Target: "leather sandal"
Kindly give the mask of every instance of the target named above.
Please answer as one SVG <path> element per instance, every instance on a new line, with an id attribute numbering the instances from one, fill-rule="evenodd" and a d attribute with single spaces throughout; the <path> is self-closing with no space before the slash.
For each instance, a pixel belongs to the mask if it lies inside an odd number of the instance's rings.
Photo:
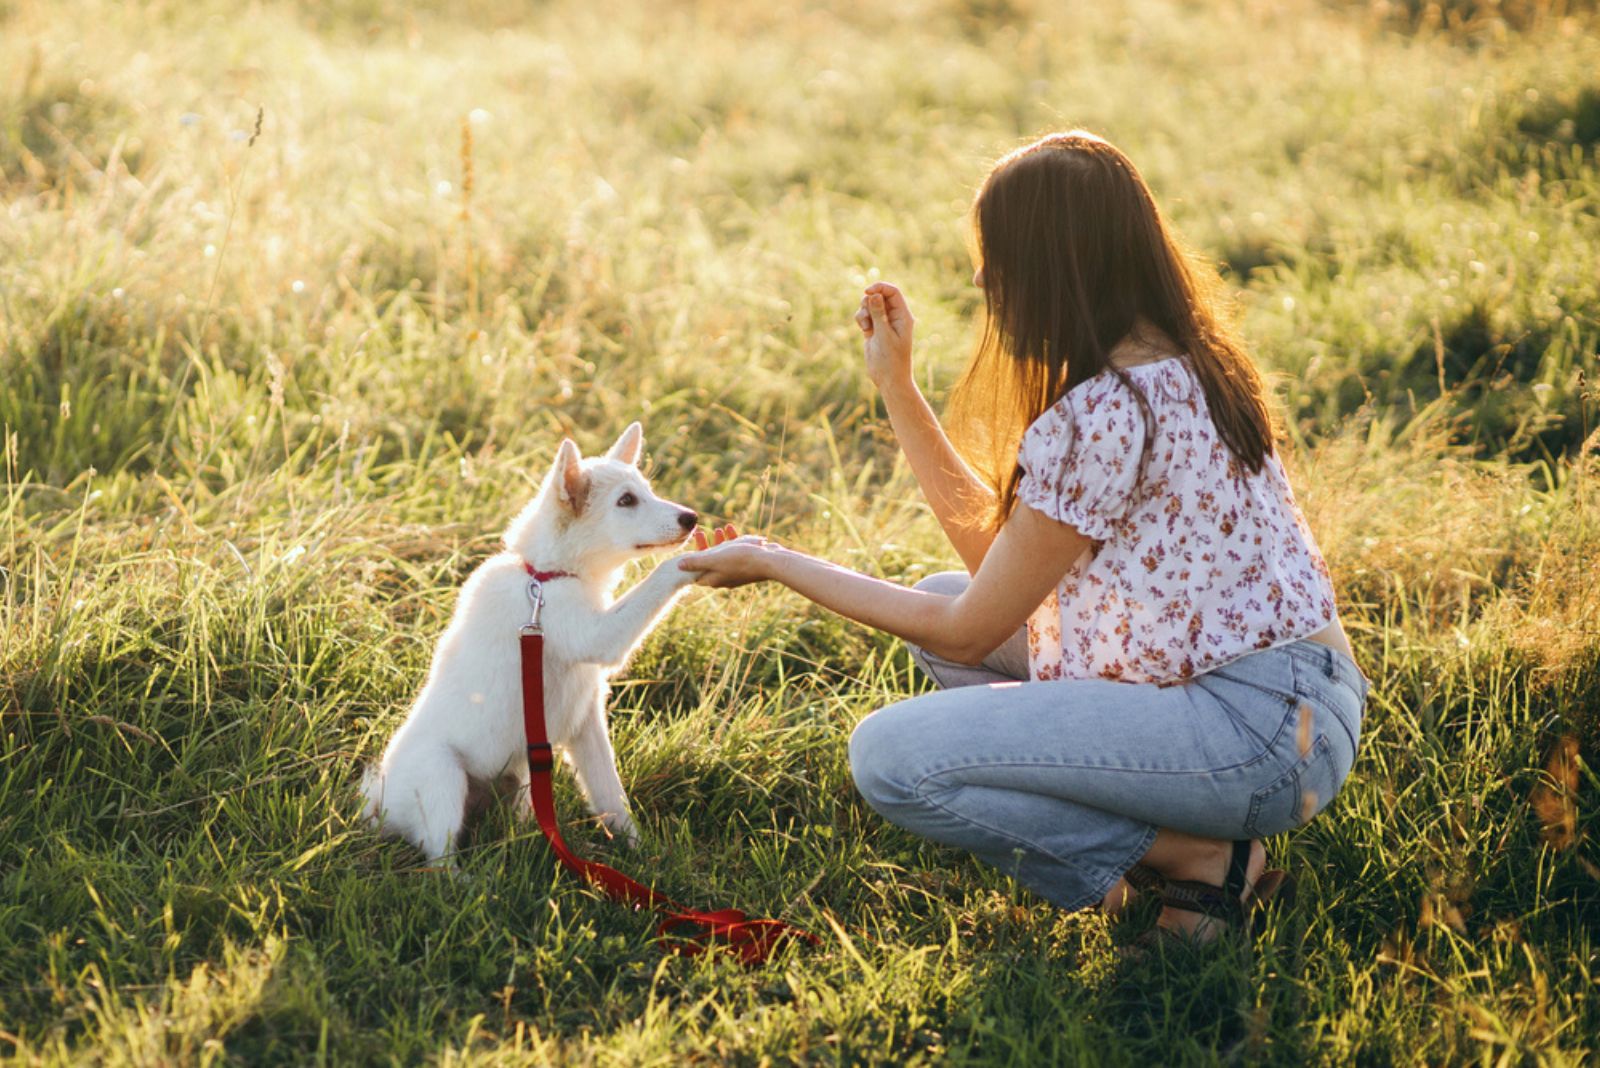
<path id="1" fill-rule="evenodd" d="M 1137 889 L 1154 894 L 1163 906 L 1197 913 L 1221 921 L 1232 931 L 1250 930 L 1253 935 L 1259 933 L 1265 913 L 1264 905 L 1275 899 L 1287 901 L 1293 893 L 1292 880 L 1286 871 L 1279 869 L 1264 870 L 1246 894 L 1247 873 L 1252 840 L 1235 840 L 1229 865 L 1223 886 L 1189 880 L 1168 879 L 1138 864 L 1123 877 Z M 1135 940 L 1133 956 L 1142 958 L 1160 942 L 1179 943 L 1189 947 L 1203 944 L 1195 938 L 1156 926 Z"/>

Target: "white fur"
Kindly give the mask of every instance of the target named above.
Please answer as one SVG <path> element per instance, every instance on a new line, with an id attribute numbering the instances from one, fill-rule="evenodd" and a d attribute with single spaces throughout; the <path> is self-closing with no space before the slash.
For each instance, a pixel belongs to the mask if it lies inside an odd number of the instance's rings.
<path id="1" fill-rule="evenodd" d="M 513 780 L 520 791 L 519 814 L 531 816 L 522 711 L 518 633 L 531 614 L 525 560 L 541 571 L 564 571 L 576 576 L 544 582 L 545 711 L 551 743 L 566 755 L 591 810 L 632 845 L 638 840 L 609 738 L 605 710 L 607 685 L 675 597 L 695 577 L 668 559 L 616 601 L 612 597 L 625 563 L 650 552 L 680 544 L 691 534 L 694 512 L 656 496 L 636 467 L 642 444 L 641 426 L 634 422 L 602 458 L 583 460 L 571 440 L 564 440 L 541 490 L 504 533 L 505 551 L 487 560 L 466 579 L 452 620 L 437 645 L 426 682 L 408 716 L 364 781 L 365 817 L 419 847 L 431 860 L 448 862 L 465 815 L 469 794 Z M 637 502 L 625 507 L 624 494 Z"/>

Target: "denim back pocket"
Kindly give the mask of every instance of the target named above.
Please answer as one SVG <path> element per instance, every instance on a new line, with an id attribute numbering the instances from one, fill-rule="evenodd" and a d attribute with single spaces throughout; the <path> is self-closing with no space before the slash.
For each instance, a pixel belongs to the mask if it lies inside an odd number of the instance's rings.
<path id="1" fill-rule="evenodd" d="M 1329 804 L 1341 783 L 1333 748 L 1326 734 L 1319 734 L 1307 752 L 1277 779 L 1253 793 L 1245 826 L 1249 837 L 1258 838 L 1280 833 L 1305 824 Z"/>
<path id="2" fill-rule="evenodd" d="M 1209 677 L 1249 687 L 1264 694 L 1274 696 L 1288 703 L 1294 703 L 1298 697 L 1297 673 L 1294 660 L 1283 647 L 1249 654 L 1206 672 Z"/>

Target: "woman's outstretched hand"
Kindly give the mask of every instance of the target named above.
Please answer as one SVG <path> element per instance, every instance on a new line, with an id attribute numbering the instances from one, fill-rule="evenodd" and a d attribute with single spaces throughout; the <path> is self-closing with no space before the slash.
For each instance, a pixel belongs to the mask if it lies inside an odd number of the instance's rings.
<path id="1" fill-rule="evenodd" d="M 701 550 L 681 556 L 677 562 L 681 570 L 695 573 L 695 584 L 715 588 L 732 588 L 769 578 L 768 566 L 779 548 L 764 537 L 748 535 L 733 538 L 731 526 L 713 532 L 714 541 L 709 541 L 698 531 L 695 536 L 696 545 Z M 731 533 L 724 538 L 724 530 Z"/>
<path id="2" fill-rule="evenodd" d="M 881 390 L 911 376 L 911 355 L 914 320 L 904 295 L 895 285 L 879 281 L 866 288 L 855 320 L 865 336 L 864 349 L 866 369 L 869 379 Z"/>

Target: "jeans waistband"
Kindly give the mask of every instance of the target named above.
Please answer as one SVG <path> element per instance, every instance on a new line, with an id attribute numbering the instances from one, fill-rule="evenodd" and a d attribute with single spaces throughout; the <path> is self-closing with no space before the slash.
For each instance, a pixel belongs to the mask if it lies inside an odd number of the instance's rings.
<path id="1" fill-rule="evenodd" d="M 1371 685 L 1353 660 L 1340 651 L 1320 642 L 1303 639 L 1284 646 L 1284 650 L 1301 661 L 1310 665 L 1327 677 L 1347 685 L 1365 701 Z"/>

